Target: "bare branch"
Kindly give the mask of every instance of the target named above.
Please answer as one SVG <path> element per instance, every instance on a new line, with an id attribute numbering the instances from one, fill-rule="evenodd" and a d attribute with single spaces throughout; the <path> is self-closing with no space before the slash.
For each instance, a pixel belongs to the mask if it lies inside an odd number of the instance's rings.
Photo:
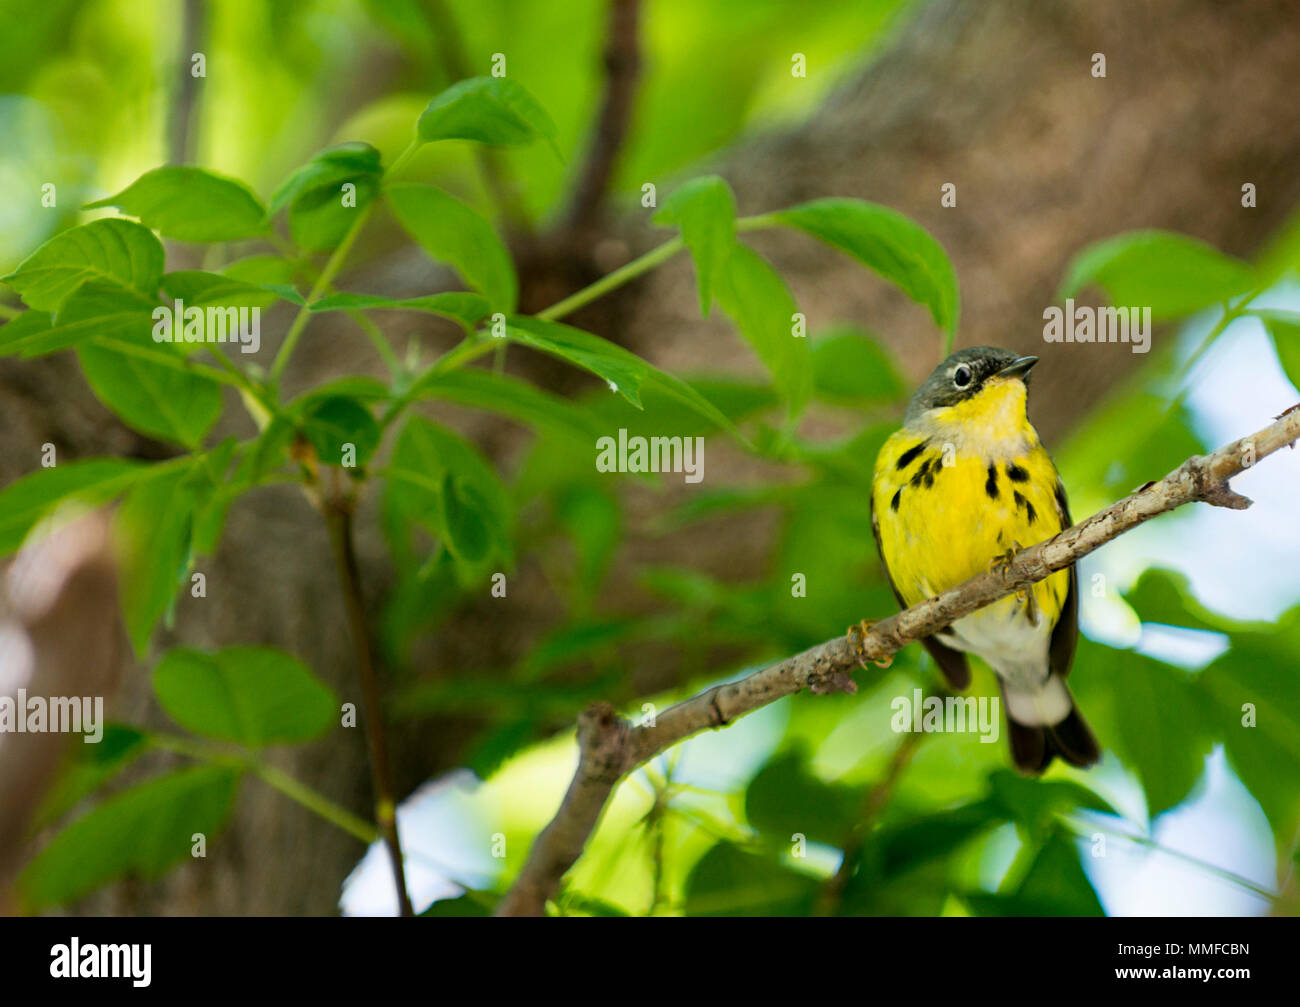
<path id="1" fill-rule="evenodd" d="M 376 818 L 390 858 L 400 915 L 408 917 L 413 915 L 396 821 L 396 810 L 380 687 L 371 653 L 358 565 L 352 532 L 352 504 L 342 493 L 336 492 L 321 506 L 328 526 L 351 633 L 361 686 Z"/>
<path id="2" fill-rule="evenodd" d="M 638 28 L 640 0 L 611 0 L 604 60 L 606 76 L 602 106 L 586 160 L 567 217 L 566 228 L 577 236 L 589 231 L 598 223 L 602 202 L 630 123 L 640 65 Z"/>
<path id="3" fill-rule="evenodd" d="M 541 915 L 564 875 L 580 855 L 614 787 L 621 778 L 667 748 L 707 728 L 721 728 L 744 715 L 802 689 L 823 692 L 853 687 L 849 676 L 860 662 L 884 660 L 907 644 L 930 635 L 959 618 L 1069 566 L 1106 543 L 1152 518 L 1195 500 L 1240 510 L 1251 502 L 1228 489 L 1227 480 L 1300 437 L 1300 405 L 1286 411 L 1271 425 L 1205 456 L 1193 456 L 1168 475 L 1043 542 L 1022 550 L 1008 563 L 873 624 L 861 640 L 861 652 L 855 654 L 845 637 L 836 637 L 737 680 L 714 687 L 669 708 L 651 724 L 631 726 L 604 703 L 591 707 L 579 721 L 579 769 L 555 818 L 538 837 L 517 880 L 498 907 L 498 915 Z"/>

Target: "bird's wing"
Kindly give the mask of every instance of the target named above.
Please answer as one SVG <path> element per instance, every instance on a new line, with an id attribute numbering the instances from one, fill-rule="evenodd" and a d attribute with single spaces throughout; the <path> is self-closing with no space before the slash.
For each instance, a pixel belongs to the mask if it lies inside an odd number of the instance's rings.
<path id="1" fill-rule="evenodd" d="M 935 661 L 950 686 L 957 690 L 963 690 L 969 686 L 971 677 L 968 663 L 965 655 L 942 644 L 937 638 L 930 636 L 920 641 Z M 904 609 L 908 606 L 895 586 L 881 542 L 879 527 L 875 512 L 874 497 L 871 501 L 871 527 L 887 582 L 900 607 Z"/>
<path id="2" fill-rule="evenodd" d="M 1069 568 L 1069 585 L 1062 609 L 1052 633 L 1049 652 L 1049 667 L 1063 679 L 1069 674 L 1078 638 L 1078 592 L 1076 567 L 1072 564 Z M 1056 489 L 1056 499 L 1062 530 L 1072 525 L 1065 490 L 1058 477 Z"/>

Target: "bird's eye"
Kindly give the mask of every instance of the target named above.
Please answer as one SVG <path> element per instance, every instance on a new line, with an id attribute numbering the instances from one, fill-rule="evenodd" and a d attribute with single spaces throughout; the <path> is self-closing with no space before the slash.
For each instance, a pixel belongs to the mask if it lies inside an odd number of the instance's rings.
<path id="1" fill-rule="evenodd" d="M 969 366 L 963 364 L 958 366 L 954 372 L 953 379 L 954 385 L 959 388 L 967 387 L 971 383 L 972 377 L 972 372 Z"/>

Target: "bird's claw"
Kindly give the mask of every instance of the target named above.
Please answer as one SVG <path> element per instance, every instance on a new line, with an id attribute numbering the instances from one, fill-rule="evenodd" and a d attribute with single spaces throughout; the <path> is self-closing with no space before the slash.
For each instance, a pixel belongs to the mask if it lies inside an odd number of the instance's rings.
<path id="1" fill-rule="evenodd" d="M 1018 542 L 1013 540 L 1010 548 L 990 560 L 988 566 L 990 572 L 1004 573 L 1010 566 L 1015 557 L 1023 548 Z M 1037 622 L 1037 609 L 1035 597 L 1031 586 L 1016 592 L 1016 596 L 1026 607 L 1028 617 L 1033 624 Z"/>
<path id="2" fill-rule="evenodd" d="M 863 619 L 857 624 L 850 626 L 846 632 L 846 637 L 851 650 L 857 658 L 861 667 L 867 668 L 866 662 L 865 639 L 876 620 Z M 890 655 L 883 659 L 872 661 L 876 666 L 882 668 L 890 668 L 894 657 Z"/>

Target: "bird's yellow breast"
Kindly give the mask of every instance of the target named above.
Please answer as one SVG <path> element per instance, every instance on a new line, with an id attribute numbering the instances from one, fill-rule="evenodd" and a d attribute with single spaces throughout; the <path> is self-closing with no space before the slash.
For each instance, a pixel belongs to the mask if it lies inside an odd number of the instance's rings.
<path id="1" fill-rule="evenodd" d="M 1066 508 L 1055 467 L 1024 415 L 1023 385 L 1017 402 L 1015 389 L 992 389 L 913 428 L 906 427 L 890 437 L 878 456 L 873 478 L 872 502 L 882 556 L 896 589 L 909 606 L 987 570 L 991 560 L 1051 537 L 1063 529 Z M 1034 586 L 1036 607 L 1054 624 L 1068 593 L 1069 572 L 1059 571 Z M 1009 608 L 1016 602 L 1014 596 L 995 604 Z"/>

